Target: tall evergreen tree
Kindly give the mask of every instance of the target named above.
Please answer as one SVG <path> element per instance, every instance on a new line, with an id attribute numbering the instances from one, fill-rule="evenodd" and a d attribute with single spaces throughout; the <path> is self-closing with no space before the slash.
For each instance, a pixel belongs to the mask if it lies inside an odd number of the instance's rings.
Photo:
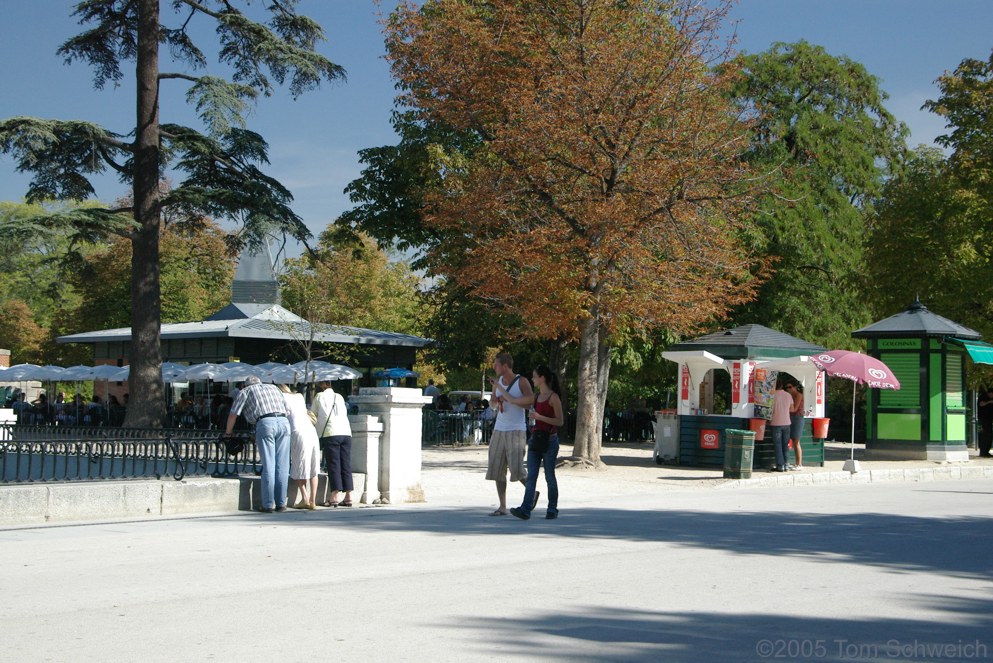
<path id="1" fill-rule="evenodd" d="M 16 117 L 0 122 L 0 150 L 15 155 L 19 170 L 35 173 L 26 196 L 30 202 L 48 199 L 86 199 L 95 193 L 89 177 L 110 168 L 132 187 L 132 204 L 126 208 L 87 208 L 49 217 L 45 223 L 69 225 L 81 232 L 117 232 L 132 241 L 131 300 L 130 403 L 126 424 L 132 426 L 159 426 L 164 418 L 163 386 L 160 375 L 161 356 L 160 243 L 162 213 L 171 211 L 188 219 L 229 218 L 242 222 L 241 232 L 233 237 L 234 243 L 258 244 L 266 233 L 281 232 L 306 241 L 308 230 L 291 208 L 291 192 L 258 168 L 267 161 L 267 145 L 260 135 L 245 129 L 244 114 L 259 95 L 271 96 L 275 85 L 287 84 L 294 98 L 323 82 L 344 78 L 344 70 L 316 52 L 316 45 L 325 38 L 319 24 L 296 12 L 297 0 L 271 0 L 264 5 L 264 21 L 255 20 L 236 5 L 253 6 L 245 0 L 84 0 L 76 4 L 74 15 L 89 29 L 65 42 L 58 51 L 67 61 L 82 60 L 94 67 L 96 88 L 124 80 L 123 62 L 135 63 L 136 126 L 118 133 L 89 122 Z M 187 84 L 186 98 L 196 109 L 206 131 L 159 122 L 160 87 L 163 82 Z M 194 28 L 202 19 L 213 23 L 218 42 L 218 63 L 231 71 L 231 79 L 199 73 L 209 62 L 194 40 Z M 171 167 L 186 175 L 179 185 L 166 192 L 159 185 L 164 172 Z M 159 51 L 164 44 L 179 70 L 167 71 L 160 66 Z M 162 23 L 160 4 L 173 8 L 174 27 Z"/>

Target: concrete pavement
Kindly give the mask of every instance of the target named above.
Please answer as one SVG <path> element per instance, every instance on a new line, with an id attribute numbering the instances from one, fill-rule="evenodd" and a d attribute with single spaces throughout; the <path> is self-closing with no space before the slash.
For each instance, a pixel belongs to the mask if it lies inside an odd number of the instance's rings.
<path id="1" fill-rule="evenodd" d="M 561 470 L 561 519 L 527 521 L 486 515 L 496 503 L 492 484 L 482 479 L 483 449 L 426 451 L 424 481 L 428 503 L 266 515 L 247 513 L 71 526 L 0 530 L 0 620 L 5 661 L 252 661 L 304 659 L 431 661 L 745 661 L 789 658 L 795 660 L 983 660 L 993 657 L 991 550 L 993 482 L 985 480 L 927 481 L 740 487 L 701 470 L 677 474 L 642 463 L 639 449 L 607 451 L 618 458 L 610 470 Z M 511 486 L 511 499 L 520 501 L 522 488 Z"/>

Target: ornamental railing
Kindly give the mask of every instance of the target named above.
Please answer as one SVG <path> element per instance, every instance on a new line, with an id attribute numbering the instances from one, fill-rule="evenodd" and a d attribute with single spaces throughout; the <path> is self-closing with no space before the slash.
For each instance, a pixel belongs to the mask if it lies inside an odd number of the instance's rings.
<path id="1" fill-rule="evenodd" d="M 243 450 L 236 456 L 229 455 L 217 432 L 188 429 L 150 429 L 0 424 L 0 484 L 148 479 L 170 477 L 178 481 L 189 476 L 232 476 L 245 473 L 257 473 L 261 464 L 253 438 L 245 437 Z"/>
<path id="2" fill-rule="evenodd" d="M 468 413 L 462 412 L 438 411 L 425 407 L 422 411 L 422 445 L 444 445 L 457 446 L 473 444 L 488 444 L 492 433 L 494 421 L 483 411 Z"/>

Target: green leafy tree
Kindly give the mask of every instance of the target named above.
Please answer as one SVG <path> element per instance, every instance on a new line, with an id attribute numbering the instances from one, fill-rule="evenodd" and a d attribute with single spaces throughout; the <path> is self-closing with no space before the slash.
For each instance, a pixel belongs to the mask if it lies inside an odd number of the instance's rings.
<path id="1" fill-rule="evenodd" d="M 963 191 L 943 153 L 937 148 L 920 147 L 909 159 L 905 171 L 888 183 L 875 209 L 867 254 L 870 300 L 876 303 L 874 312 L 879 316 L 891 315 L 905 308 L 918 297 L 935 312 L 988 333 L 993 332 L 993 268 L 986 249 L 991 239 L 991 228 L 968 191 Z"/>
<path id="2" fill-rule="evenodd" d="M 23 363 L 38 363 L 43 361 L 42 345 L 46 336 L 45 330 L 35 322 L 33 313 L 27 304 L 20 300 L 12 299 L 3 303 L 3 314 L 0 318 L 0 347 L 11 350 L 11 365 Z"/>
<path id="3" fill-rule="evenodd" d="M 901 164 L 906 130 L 885 108 L 886 94 L 862 65 L 846 57 L 829 55 L 823 48 L 803 41 L 792 44 L 779 43 L 763 53 L 741 56 L 732 64 L 743 72 L 734 93 L 736 99 L 754 120 L 748 161 L 770 180 L 770 193 L 759 199 L 752 216 L 761 232 L 751 239 L 771 259 L 772 275 L 761 287 L 757 298 L 739 310 L 734 319 L 740 323 L 759 323 L 833 348 L 851 345 L 850 332 L 868 322 L 869 313 L 861 298 L 864 272 L 865 217 L 887 178 Z"/>
<path id="4" fill-rule="evenodd" d="M 340 241 L 356 241 L 359 233 L 368 235 L 380 243 L 412 256 L 412 265 L 416 270 L 431 271 L 430 262 L 456 262 L 465 258 L 459 240 L 460 233 L 424 223 L 423 207 L 428 193 L 442 186 L 445 173 L 463 168 L 480 146 L 480 140 L 471 132 L 454 130 L 433 119 L 424 118 L 409 110 L 394 112 L 391 122 L 399 140 L 397 144 L 359 150 L 359 157 L 364 167 L 359 177 L 348 185 L 346 192 L 355 206 L 336 221 L 334 232 Z M 522 336 L 526 327 L 518 316 L 495 308 L 491 303 L 450 279 L 437 277 L 424 295 L 431 313 L 426 322 L 426 334 L 437 341 L 426 353 L 425 359 L 453 374 L 465 370 L 473 374 L 493 361 L 490 350 Z"/>
<path id="5" fill-rule="evenodd" d="M 420 279 L 403 261 L 392 261 L 370 236 L 359 234 L 344 243 L 333 229 L 322 234 L 318 245 L 312 252 L 299 258 L 287 260 L 284 273 L 281 278 L 281 289 L 284 306 L 311 322 L 375 329 L 418 335 L 423 333 L 425 317 L 430 313 L 419 291 Z M 316 356 L 317 347 L 312 336 L 298 339 L 308 356 Z"/>
<path id="6" fill-rule="evenodd" d="M 207 222 L 191 227 L 170 225 L 163 228 L 160 247 L 162 310 L 163 323 L 187 322 L 201 320 L 224 307 L 230 300 L 230 285 L 236 268 L 226 243 L 227 234 L 215 224 Z M 131 243 L 123 238 L 116 238 L 84 258 L 69 279 L 82 299 L 73 323 L 74 331 L 122 327 L 129 325 L 131 307 L 128 294 L 131 280 Z"/>
<path id="7" fill-rule="evenodd" d="M 945 118 L 949 133 L 940 136 L 935 140 L 938 144 L 951 149 L 950 163 L 956 175 L 963 184 L 963 188 L 982 198 L 985 205 L 993 205 L 993 51 L 988 60 L 964 59 L 955 70 L 940 77 L 937 82 L 942 94 L 937 100 L 928 101 L 923 107 Z"/>
<path id="8" fill-rule="evenodd" d="M 966 58 L 955 70 L 939 77 L 940 98 L 926 102 L 924 107 L 946 119 L 946 133 L 935 140 L 951 152 L 947 157 L 939 149 L 922 147 L 915 152 L 905 173 L 889 182 L 877 206 L 870 241 L 871 290 L 879 306 L 879 316 L 898 312 L 917 297 L 938 313 L 976 329 L 986 336 L 993 334 L 993 267 L 988 251 L 993 241 L 993 130 L 993 55 L 986 61 Z"/>
<path id="9" fill-rule="evenodd" d="M 30 308 L 37 323 L 46 329 L 63 306 L 76 304 L 72 290 L 62 277 L 68 265 L 67 257 L 74 252 L 85 251 L 88 247 L 72 246 L 68 232 L 55 230 L 38 223 L 37 219 L 49 211 L 44 205 L 0 201 L 0 303 L 14 299 L 22 301 Z"/>
<path id="10" fill-rule="evenodd" d="M 126 208 L 87 209 L 47 217 L 46 224 L 64 224 L 82 232 L 118 232 L 132 243 L 132 263 L 130 287 L 132 344 L 127 426 L 159 426 L 164 417 L 159 330 L 161 318 L 160 247 L 163 211 L 188 219 L 235 219 L 243 225 L 234 242 L 259 245 L 266 233 L 281 232 L 305 241 L 310 233 L 290 207 L 292 194 L 258 168 L 267 162 L 267 145 L 261 136 L 246 129 L 243 116 L 259 95 L 271 96 L 275 85 L 287 85 L 294 98 L 323 82 L 343 78 L 344 71 L 314 50 L 324 35 L 318 23 L 296 12 L 296 0 L 277 0 L 256 9 L 265 19 L 255 20 L 232 0 L 86 0 L 76 3 L 75 14 L 88 29 L 64 43 L 58 53 L 68 61 L 81 60 L 94 67 L 96 88 L 120 84 L 125 75 L 122 65 L 128 61 L 135 65 L 136 125 L 119 133 L 88 122 L 16 117 L 0 122 L 0 149 L 15 156 L 19 170 L 34 173 L 26 196 L 29 202 L 45 199 L 85 199 L 95 193 L 89 177 L 110 168 L 132 187 L 131 205 Z M 207 131 L 159 122 L 160 88 L 169 83 L 186 84 L 186 100 L 195 108 Z M 231 72 L 231 79 L 197 73 L 208 66 L 208 59 L 193 39 L 200 20 L 212 23 L 218 42 L 218 63 Z M 161 176 L 170 166 L 185 176 L 179 185 L 165 193 L 160 187 Z M 160 67 L 159 50 L 163 45 L 173 57 L 178 70 L 168 71 Z M 163 3 L 173 10 L 174 26 L 164 25 L 159 11 Z"/>

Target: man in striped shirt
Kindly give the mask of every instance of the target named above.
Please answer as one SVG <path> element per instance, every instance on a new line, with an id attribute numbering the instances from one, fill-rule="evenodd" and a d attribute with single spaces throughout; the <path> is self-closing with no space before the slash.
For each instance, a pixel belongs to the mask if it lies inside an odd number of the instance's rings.
<path id="1" fill-rule="evenodd" d="M 258 377 L 252 376 L 245 381 L 245 385 L 232 404 L 226 427 L 226 434 L 230 436 L 239 415 L 243 413 L 247 421 L 255 426 L 255 439 L 262 461 L 261 489 L 262 495 L 261 512 L 268 513 L 286 511 L 286 507 L 290 454 L 290 429 L 282 394 L 278 388 L 270 384 L 262 384 Z"/>

